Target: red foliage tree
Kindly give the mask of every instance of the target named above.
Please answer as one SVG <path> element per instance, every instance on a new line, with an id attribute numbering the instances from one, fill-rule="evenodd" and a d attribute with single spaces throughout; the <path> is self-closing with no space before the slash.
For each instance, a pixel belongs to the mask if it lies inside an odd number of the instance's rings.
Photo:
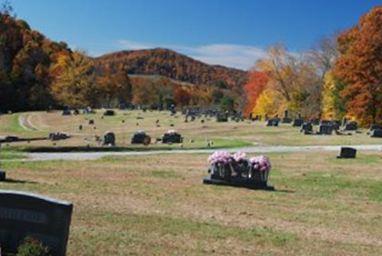
<path id="1" fill-rule="evenodd" d="M 248 83 L 244 86 L 244 90 L 246 94 L 247 102 L 247 103 L 245 107 L 244 114 L 248 116 L 252 111 L 256 105 L 257 100 L 263 91 L 265 89 L 269 79 L 266 73 L 254 70 L 249 73 L 249 79 Z"/>

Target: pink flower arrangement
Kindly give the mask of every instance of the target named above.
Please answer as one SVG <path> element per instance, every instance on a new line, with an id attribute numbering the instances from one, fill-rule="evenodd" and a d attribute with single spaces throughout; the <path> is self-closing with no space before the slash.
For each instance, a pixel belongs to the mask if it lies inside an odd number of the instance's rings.
<path id="1" fill-rule="evenodd" d="M 237 152 L 233 155 L 233 159 L 237 162 L 240 162 L 246 160 L 246 153 L 245 153 L 241 151 L 238 152 Z"/>
<path id="2" fill-rule="evenodd" d="M 232 162 L 233 160 L 233 159 L 230 153 L 226 151 L 217 151 L 213 153 L 208 159 L 209 164 L 228 164 Z"/>
<path id="3" fill-rule="evenodd" d="M 252 158 L 249 161 L 250 163 L 253 167 L 254 168 L 260 171 L 265 172 L 270 171 L 271 167 L 270 159 L 265 156 L 257 156 Z"/>

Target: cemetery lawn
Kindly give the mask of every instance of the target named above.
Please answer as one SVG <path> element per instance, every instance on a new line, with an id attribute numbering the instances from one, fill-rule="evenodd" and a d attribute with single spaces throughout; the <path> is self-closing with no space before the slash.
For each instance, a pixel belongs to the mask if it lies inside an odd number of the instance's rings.
<path id="1" fill-rule="evenodd" d="M 281 145 L 288 146 L 323 145 L 382 144 L 382 139 L 370 138 L 366 133 L 366 129 L 361 129 L 359 134 L 336 136 L 304 135 L 299 132 L 299 128 L 292 127 L 288 124 L 283 124 L 279 127 L 265 127 L 264 122 L 236 122 L 218 123 L 215 118 L 198 118 L 193 122 L 184 123 L 185 117 L 179 113 L 175 116 L 170 116 L 169 111 L 146 111 L 117 111 L 115 116 L 102 117 L 103 110 L 98 110 L 96 114 L 71 116 L 62 116 L 60 112 L 30 112 L 4 115 L 0 115 L 0 136 L 15 135 L 24 138 L 36 138 L 47 137 L 50 132 L 65 132 L 72 135 L 71 139 L 53 142 L 49 140 L 39 140 L 27 142 L 20 142 L 7 144 L 3 146 L 12 150 L 25 151 L 66 151 L 71 150 L 86 151 L 87 146 L 99 150 L 104 150 L 95 139 L 96 135 L 101 137 L 107 131 L 113 131 L 116 135 L 117 150 L 161 150 L 186 149 L 206 149 L 208 141 L 213 141 L 212 148 L 233 148 L 253 146 L 270 146 Z M 155 143 L 156 138 L 160 138 L 168 129 L 176 129 L 184 138 L 184 144 L 164 145 L 160 143 Z M 139 130 L 143 130 L 151 136 L 153 142 L 148 146 L 130 144 L 132 135 Z M 96 122 L 94 126 L 87 124 L 91 118 Z M 155 123 L 159 119 L 159 128 Z M 83 129 L 79 130 L 81 124 Z"/>
<path id="2" fill-rule="evenodd" d="M 358 158 L 353 160 L 335 159 L 335 153 L 323 152 L 319 153 L 302 153 L 268 154 L 274 167 L 269 181 L 278 191 L 272 192 L 206 185 L 202 185 L 202 179 L 206 174 L 206 154 L 186 154 L 114 157 L 108 157 L 93 161 L 54 161 L 37 162 L 5 161 L 3 165 L 10 182 L 0 183 L 0 189 L 29 191 L 73 202 L 74 207 L 68 251 L 68 255 L 253 255 L 382 255 L 382 153 L 359 153 Z"/>

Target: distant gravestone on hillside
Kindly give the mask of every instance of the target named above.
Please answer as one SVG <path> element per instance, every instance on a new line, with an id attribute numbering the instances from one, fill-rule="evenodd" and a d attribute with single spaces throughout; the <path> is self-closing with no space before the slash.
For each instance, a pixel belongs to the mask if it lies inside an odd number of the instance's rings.
<path id="1" fill-rule="evenodd" d="M 302 126 L 300 132 L 304 133 L 305 135 L 309 135 L 313 133 L 313 127 L 312 123 L 308 122 L 305 122 Z"/>
<path id="2" fill-rule="evenodd" d="M 268 119 L 266 123 L 266 126 L 271 127 L 278 127 L 279 125 L 279 119 L 277 118 L 271 118 L 273 119 Z"/>
<path id="3" fill-rule="evenodd" d="M 378 129 L 382 130 L 382 125 L 376 124 L 372 124 L 369 130 L 371 132 L 376 129 Z"/>
<path id="4" fill-rule="evenodd" d="M 43 245 L 48 247 L 51 255 L 58 256 L 65 256 L 73 207 L 71 203 L 52 199 L 33 194 L 22 192 L 0 190 L 0 241 L 2 253 L 9 254 L 16 253 L 18 247 L 26 237 L 30 237 L 39 240 Z"/>
<path id="5" fill-rule="evenodd" d="M 131 144 L 140 144 L 149 145 L 151 142 L 151 137 L 148 135 L 143 131 L 137 131 L 133 136 L 131 140 Z"/>
<path id="6" fill-rule="evenodd" d="M 333 131 L 333 126 L 330 124 L 320 124 L 319 129 L 319 130 L 318 134 L 323 135 L 332 135 Z"/>
<path id="7" fill-rule="evenodd" d="M 284 113 L 284 116 L 282 120 L 282 123 L 287 123 L 288 124 L 292 122 L 292 120 L 289 116 L 289 113 L 287 109 Z"/>
<path id="8" fill-rule="evenodd" d="M 228 115 L 224 113 L 218 113 L 216 117 L 216 121 L 219 122 L 228 122 Z"/>
<path id="9" fill-rule="evenodd" d="M 114 133 L 109 131 L 104 134 L 103 143 L 103 145 L 115 146 L 115 142 L 116 138 Z"/>
<path id="10" fill-rule="evenodd" d="M 6 179 L 6 172 L 0 169 L 0 182 L 3 181 L 7 180 Z"/>
<path id="11" fill-rule="evenodd" d="M 89 120 L 88 124 L 90 125 L 94 125 L 95 123 L 93 119 L 92 119 L 90 120 Z"/>
<path id="12" fill-rule="evenodd" d="M 71 111 L 68 109 L 64 109 L 62 113 L 63 116 L 67 116 L 71 115 Z"/>
<path id="13" fill-rule="evenodd" d="M 347 122 L 343 128 L 344 131 L 357 131 L 358 127 L 358 123 L 354 121 L 350 121 L 352 122 Z"/>
<path id="14" fill-rule="evenodd" d="M 303 125 L 304 121 L 305 120 L 301 119 L 298 118 L 293 120 L 293 125 L 292 123 L 293 127 L 301 127 Z"/>
<path id="15" fill-rule="evenodd" d="M 105 116 L 114 116 L 115 115 L 115 111 L 113 110 L 107 110 L 102 114 Z"/>
<path id="16" fill-rule="evenodd" d="M 370 137 L 375 138 L 382 138 L 382 129 L 380 129 L 376 128 L 378 129 L 373 129 L 370 134 Z"/>
<path id="17" fill-rule="evenodd" d="M 356 157 L 357 150 L 353 148 L 349 147 L 341 147 L 340 155 L 338 156 L 337 157 L 337 158 L 342 159 L 342 158 L 347 159 L 357 158 Z"/>

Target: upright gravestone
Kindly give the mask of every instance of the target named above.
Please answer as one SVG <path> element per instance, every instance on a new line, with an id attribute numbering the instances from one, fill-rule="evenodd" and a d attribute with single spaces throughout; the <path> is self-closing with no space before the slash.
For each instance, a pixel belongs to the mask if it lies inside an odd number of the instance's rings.
<path id="1" fill-rule="evenodd" d="M 289 113 L 288 110 L 285 110 L 284 114 L 284 118 L 282 119 L 282 123 L 291 123 L 292 121 L 293 120 L 289 117 Z"/>
<path id="2" fill-rule="evenodd" d="M 116 142 L 115 144 L 116 137 L 114 133 L 109 131 L 104 134 L 104 136 L 103 145 L 114 146 L 115 146 Z"/>
<path id="3" fill-rule="evenodd" d="M 305 122 L 305 124 L 304 122 L 300 131 L 301 132 L 302 132 L 306 135 L 312 134 L 313 132 L 313 127 L 312 123 L 308 122 Z"/>
<path id="4" fill-rule="evenodd" d="M 39 240 L 45 246 L 49 248 L 51 255 L 64 256 L 66 253 L 66 249 L 73 206 L 70 202 L 59 201 L 33 194 L 22 192 L 0 190 L 0 244 L 2 253 L 16 253 L 18 247 L 27 236 Z"/>
<path id="5" fill-rule="evenodd" d="M 382 129 L 380 129 L 376 128 L 378 129 L 373 129 L 371 132 L 370 136 L 373 138 L 382 138 Z"/>

